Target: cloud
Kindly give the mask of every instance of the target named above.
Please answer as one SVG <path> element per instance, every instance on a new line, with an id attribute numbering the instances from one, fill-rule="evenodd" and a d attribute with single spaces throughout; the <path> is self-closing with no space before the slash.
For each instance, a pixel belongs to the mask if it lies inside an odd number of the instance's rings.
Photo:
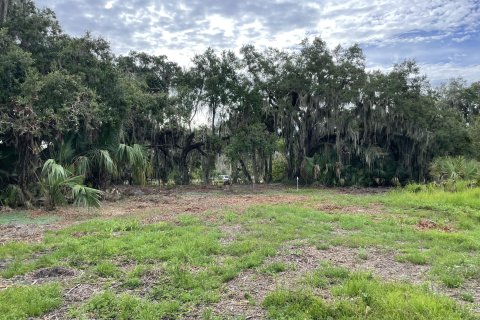
<path id="1" fill-rule="evenodd" d="M 187 64 L 195 53 L 200 53 L 210 46 L 219 50 L 228 49 L 238 50 L 243 44 L 251 43 L 261 47 L 291 48 L 296 45 L 307 35 L 319 35 L 332 47 L 338 44 L 347 45 L 357 42 L 365 49 L 368 66 L 380 65 L 385 67 L 406 58 L 416 58 L 421 65 L 435 65 L 447 72 L 455 72 L 465 67 L 480 64 L 478 54 L 480 27 L 480 6 L 478 0 L 431 0 L 427 1 L 407 0 L 402 1 L 384 0 L 348 0 L 340 2 L 335 0 L 312 1 L 300 0 L 241 0 L 157 0 L 37 0 L 37 5 L 50 7 L 55 11 L 66 32 L 78 36 L 87 31 L 104 37 L 111 42 L 112 49 L 118 54 L 124 54 L 131 50 L 144 51 L 155 54 L 164 54 L 181 64 Z M 431 72 L 435 76 L 444 76 L 440 73 Z"/>
<path id="2" fill-rule="evenodd" d="M 433 84 L 436 85 L 447 81 L 453 78 L 461 77 L 468 82 L 473 82 L 480 81 L 480 64 L 472 65 L 460 66 L 455 64 L 449 63 L 443 64 L 421 64 L 422 72 L 424 73 L 430 78 L 428 79 L 433 79 Z"/>

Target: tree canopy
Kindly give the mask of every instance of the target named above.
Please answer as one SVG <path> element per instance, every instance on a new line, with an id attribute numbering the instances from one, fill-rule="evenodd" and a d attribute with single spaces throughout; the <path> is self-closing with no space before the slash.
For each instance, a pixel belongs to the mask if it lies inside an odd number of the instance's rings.
<path id="1" fill-rule="evenodd" d="M 229 163 L 234 180 L 253 181 L 292 180 L 299 176 L 303 182 L 330 185 L 387 185 L 427 178 L 429 164 L 434 157 L 463 155 L 480 159 L 480 81 L 469 85 L 461 79 L 455 79 L 437 88 L 432 88 L 414 61 L 404 61 L 387 72 L 366 71 L 364 54 L 358 45 L 330 49 L 321 38 L 299 40 L 300 50 L 259 49 L 251 45 L 244 46 L 238 54 L 211 48 L 193 57 L 191 67 L 185 68 L 164 57 L 135 51 L 117 57 L 104 39 L 87 34 L 79 38 L 64 34 L 52 10 L 36 8 L 33 1 L 5 1 L 0 26 L 0 191 L 12 185 L 18 186 L 27 198 L 35 196 L 43 163 L 48 159 L 72 168 L 72 173 L 84 175 L 87 186 L 99 188 L 121 182 L 144 183 L 151 179 L 162 182 L 189 183 L 194 179 L 206 182 L 219 170 L 216 165 L 220 157 Z"/>

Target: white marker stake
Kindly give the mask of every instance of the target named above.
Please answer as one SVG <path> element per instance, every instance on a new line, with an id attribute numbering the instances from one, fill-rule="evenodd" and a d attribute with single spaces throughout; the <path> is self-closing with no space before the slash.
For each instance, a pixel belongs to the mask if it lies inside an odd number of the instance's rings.
<path id="1" fill-rule="evenodd" d="M 299 179 L 298 175 L 296 179 L 297 181 L 297 193 L 299 190 Z"/>

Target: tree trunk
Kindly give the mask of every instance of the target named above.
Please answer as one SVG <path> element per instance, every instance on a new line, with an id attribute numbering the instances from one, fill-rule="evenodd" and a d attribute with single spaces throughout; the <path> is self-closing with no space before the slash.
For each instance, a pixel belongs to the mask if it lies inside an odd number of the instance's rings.
<path id="1" fill-rule="evenodd" d="M 189 175 L 187 161 L 187 155 L 189 154 L 184 154 L 182 151 L 182 155 L 180 157 L 178 164 L 179 168 L 180 180 L 180 184 L 184 185 L 188 185 L 190 181 L 189 179 Z"/>
<path id="2" fill-rule="evenodd" d="M 10 0 L 0 0 L 0 23 L 4 23 L 6 20 Z"/>
<path id="3" fill-rule="evenodd" d="M 270 154 L 266 160 L 265 158 L 265 166 L 266 170 L 265 181 L 267 183 L 271 183 L 272 181 L 272 172 L 273 160 L 273 156 Z"/>
<path id="4" fill-rule="evenodd" d="M 252 179 L 255 183 L 259 181 L 258 176 L 258 169 L 257 165 L 256 152 L 254 151 L 252 155 L 252 159 L 253 175 L 253 179 Z"/>
<path id="5" fill-rule="evenodd" d="M 247 168 L 243 160 L 241 159 L 239 159 L 240 165 L 241 163 L 242 170 L 244 174 L 250 183 L 251 181 L 252 183 L 252 178 L 249 173 Z"/>

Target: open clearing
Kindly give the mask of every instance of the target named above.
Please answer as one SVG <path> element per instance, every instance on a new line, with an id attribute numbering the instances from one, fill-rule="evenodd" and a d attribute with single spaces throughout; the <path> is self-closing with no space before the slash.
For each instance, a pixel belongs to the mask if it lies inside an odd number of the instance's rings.
<path id="1" fill-rule="evenodd" d="M 0 319 L 157 319 L 161 318 L 216 319 L 478 319 L 480 314 L 480 191 L 476 189 L 454 194 L 439 192 L 429 194 L 371 189 L 312 189 L 297 191 L 282 187 L 245 187 L 234 186 L 233 190 L 190 188 L 170 190 L 140 189 L 133 195 L 117 201 L 105 202 L 100 210 L 61 208 L 55 211 L 0 212 Z"/>

